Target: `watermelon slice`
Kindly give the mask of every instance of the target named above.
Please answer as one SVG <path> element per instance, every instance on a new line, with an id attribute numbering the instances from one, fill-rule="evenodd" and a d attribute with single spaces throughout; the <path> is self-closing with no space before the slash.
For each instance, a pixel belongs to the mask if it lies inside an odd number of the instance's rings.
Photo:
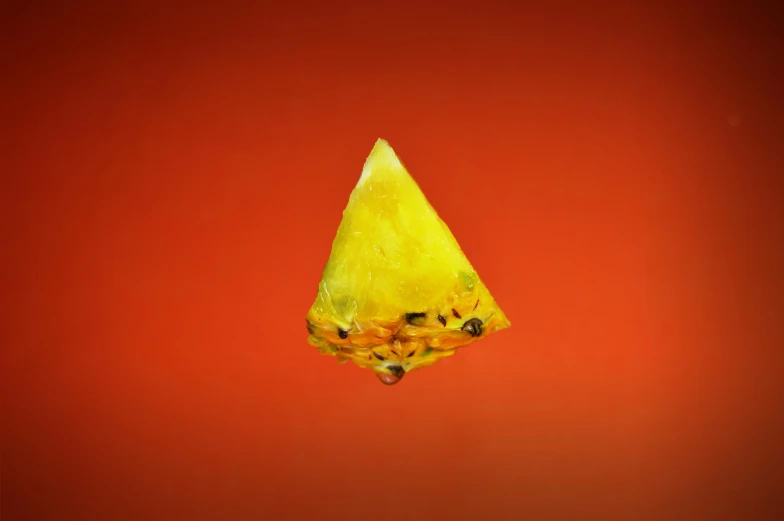
<path id="1" fill-rule="evenodd" d="M 475 271 L 447 226 L 440 218 L 387 142 L 379 138 L 367 159 L 360 178 L 352 192 L 319 285 L 317 296 L 306 317 L 309 343 L 325 354 L 336 356 L 339 362 L 351 361 L 361 367 L 373 370 L 382 382 L 389 385 L 396 383 L 406 374 L 454 354 L 456 350 L 511 325 Z"/>

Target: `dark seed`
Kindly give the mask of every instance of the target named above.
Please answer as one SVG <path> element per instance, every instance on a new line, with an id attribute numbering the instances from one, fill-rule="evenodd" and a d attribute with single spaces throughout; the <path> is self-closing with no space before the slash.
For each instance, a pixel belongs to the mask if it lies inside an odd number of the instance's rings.
<path id="1" fill-rule="evenodd" d="M 391 352 L 397 356 L 400 356 L 398 352 L 396 350 L 392 349 L 391 348 Z"/>
<path id="2" fill-rule="evenodd" d="M 446 320 L 442 315 L 438 315 L 438 317 L 437 317 L 440 323 L 442 323 L 443 326 L 446 326 Z"/>
<path id="3" fill-rule="evenodd" d="M 393 375 L 399 378 L 403 378 L 402 377 L 405 373 L 405 371 L 402 366 L 398 365 L 391 365 L 386 368 L 393 374 Z"/>
<path id="4" fill-rule="evenodd" d="M 339 328 L 338 333 L 339 337 L 342 339 L 346 339 L 348 335 L 348 332 L 344 330 L 340 329 Z"/>
<path id="5" fill-rule="evenodd" d="M 414 355 L 416 351 L 411 351 L 407 356 L 406 358 L 409 358 L 413 356 Z"/>
<path id="6" fill-rule="evenodd" d="M 314 326 L 310 322 L 306 322 L 306 327 L 309 334 L 315 334 Z"/>
<path id="7" fill-rule="evenodd" d="M 477 318 L 473 318 L 466 321 L 461 329 L 475 337 L 481 335 L 482 331 L 482 327 L 483 322 Z"/>
<path id="8" fill-rule="evenodd" d="M 474 310 L 476 309 L 479 303 L 479 300 L 477 300 L 475 305 L 473 309 Z"/>
<path id="9" fill-rule="evenodd" d="M 373 355 L 379 360 L 385 360 L 385 358 L 381 355 L 375 352 L 373 352 Z"/>
<path id="10" fill-rule="evenodd" d="M 461 316 L 453 307 L 452 309 L 452 313 L 456 318 L 460 319 L 461 317 Z"/>
<path id="11" fill-rule="evenodd" d="M 422 312 L 417 312 L 415 313 L 406 313 L 405 317 L 407 322 L 412 325 L 416 325 L 415 321 L 422 319 L 426 317 L 426 313 Z"/>

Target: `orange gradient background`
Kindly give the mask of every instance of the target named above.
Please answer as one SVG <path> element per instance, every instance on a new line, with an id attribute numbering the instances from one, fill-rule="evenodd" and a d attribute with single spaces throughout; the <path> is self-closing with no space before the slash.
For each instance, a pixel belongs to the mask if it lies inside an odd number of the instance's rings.
<path id="1" fill-rule="evenodd" d="M 2 520 L 434 520 L 439 519 L 616 520 L 773 520 L 782 514 L 782 389 L 782 116 L 774 13 L 748 7 L 644 2 L 525 4 L 490 2 L 444 7 L 390 3 L 258 6 L 98 2 L 10 9 L 3 18 L 4 120 L 9 123 L 2 179 L 5 289 L 2 336 Z M 390 142 L 452 231 L 510 319 L 513 327 L 386 388 L 371 373 L 320 355 L 306 343 L 305 322 L 344 207 L 368 153 L 379 136 Z"/>

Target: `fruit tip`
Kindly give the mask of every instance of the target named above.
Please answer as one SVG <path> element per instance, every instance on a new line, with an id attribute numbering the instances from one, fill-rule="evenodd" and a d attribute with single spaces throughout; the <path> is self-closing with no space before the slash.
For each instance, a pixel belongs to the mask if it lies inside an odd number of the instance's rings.
<path id="1" fill-rule="evenodd" d="M 382 138 L 378 138 L 365 163 L 358 184 L 362 184 L 367 178 L 371 176 L 377 164 L 384 164 L 391 165 L 396 168 L 403 167 L 396 154 L 387 141 Z"/>

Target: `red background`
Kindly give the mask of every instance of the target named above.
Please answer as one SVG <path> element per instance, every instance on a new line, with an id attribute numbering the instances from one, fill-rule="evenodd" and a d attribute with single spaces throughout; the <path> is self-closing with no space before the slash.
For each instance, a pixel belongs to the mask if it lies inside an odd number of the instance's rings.
<path id="1" fill-rule="evenodd" d="M 4 14 L 4 120 L 10 123 L 2 178 L 4 263 L 2 515 L 4 520 L 495 519 L 662 520 L 774 519 L 782 498 L 782 286 L 781 95 L 773 11 L 706 4 L 583 3 L 517 7 L 510 2 L 446 8 L 367 2 L 361 7 L 242 7 L 161 4 L 19 7 Z M 377 137 L 388 139 L 451 229 L 514 326 L 388 389 L 367 372 L 320 355 L 305 343 L 304 321 L 348 196 Z"/>

